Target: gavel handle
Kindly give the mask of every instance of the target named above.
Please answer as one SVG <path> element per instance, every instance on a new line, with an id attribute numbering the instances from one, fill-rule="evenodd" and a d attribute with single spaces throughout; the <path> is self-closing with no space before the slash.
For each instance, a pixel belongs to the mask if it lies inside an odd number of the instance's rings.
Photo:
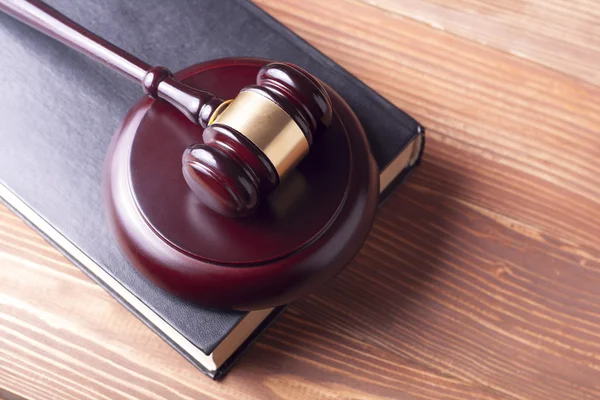
<path id="1" fill-rule="evenodd" d="M 0 0 L 0 10 L 41 32 L 109 67 L 113 70 L 130 79 L 141 84 L 146 92 L 154 98 L 161 98 L 169 102 L 183 113 L 193 122 L 206 127 L 213 111 L 222 101 L 211 93 L 193 88 L 183 84 L 172 77 L 170 72 L 165 67 L 154 67 L 96 35 L 70 19 L 42 1 L 38 0 Z"/>

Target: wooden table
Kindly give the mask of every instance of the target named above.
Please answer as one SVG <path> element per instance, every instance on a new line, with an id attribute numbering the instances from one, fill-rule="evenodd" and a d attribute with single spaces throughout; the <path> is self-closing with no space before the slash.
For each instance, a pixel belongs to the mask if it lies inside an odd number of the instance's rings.
<path id="1" fill-rule="evenodd" d="M 427 127 L 428 139 L 423 165 L 381 209 L 370 238 L 354 262 L 331 284 L 295 305 L 257 342 L 222 382 L 214 382 L 205 377 L 10 212 L 0 207 L 0 380 L 0 397 L 36 399 L 125 398 L 162 399 L 316 399 L 600 399 L 600 4 L 589 0 L 369 0 L 367 4 L 351 0 L 258 0 L 258 4 L 368 84 L 421 121 Z"/>

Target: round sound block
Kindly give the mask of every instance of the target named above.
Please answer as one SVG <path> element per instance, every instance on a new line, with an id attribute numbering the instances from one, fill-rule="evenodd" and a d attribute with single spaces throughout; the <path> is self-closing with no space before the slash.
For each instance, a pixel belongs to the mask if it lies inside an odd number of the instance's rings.
<path id="1" fill-rule="evenodd" d="M 333 102 L 334 116 L 331 127 L 315 140 L 310 152 L 274 192 L 264 199 L 253 216 L 239 219 L 225 217 L 204 206 L 187 186 L 182 173 L 181 157 L 187 146 L 202 142 L 202 128 L 193 124 L 182 114 L 166 102 L 145 97 L 132 107 L 113 139 L 106 159 L 104 186 L 105 203 L 110 226 L 120 248 L 131 263 L 155 284 L 175 295 L 211 308 L 249 310 L 285 304 L 305 295 L 337 274 L 354 256 L 362 245 L 372 225 L 378 200 L 378 169 L 373 159 L 362 127 L 346 103 L 331 89 L 325 85 Z M 213 92 L 223 99 L 234 98 L 244 86 L 254 83 L 259 69 L 271 60 L 236 58 L 202 63 L 179 72 L 176 77 L 189 85 Z"/>

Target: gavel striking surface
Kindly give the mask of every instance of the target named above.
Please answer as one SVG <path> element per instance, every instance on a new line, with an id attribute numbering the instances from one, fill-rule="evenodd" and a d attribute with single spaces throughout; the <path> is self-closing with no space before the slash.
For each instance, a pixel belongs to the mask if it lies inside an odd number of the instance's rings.
<path id="1" fill-rule="evenodd" d="M 327 87 L 334 109 L 331 127 L 315 141 L 310 152 L 291 174 L 263 201 L 255 215 L 240 219 L 224 217 L 200 203 L 186 184 L 181 169 L 181 155 L 188 145 L 202 142 L 202 128 L 192 123 L 166 102 L 144 97 L 130 111 L 114 138 L 106 160 L 105 191 L 108 219 L 121 249 L 136 268 L 165 290 L 189 300 L 213 308 L 254 309 L 285 304 L 306 294 L 338 273 L 353 257 L 360 248 L 370 230 L 378 201 L 378 173 L 362 128 L 350 108 L 334 91 Z M 175 75 L 185 83 L 209 91 L 225 99 L 235 97 L 243 87 L 253 83 L 259 70 L 269 59 L 218 59 L 188 68 Z"/>

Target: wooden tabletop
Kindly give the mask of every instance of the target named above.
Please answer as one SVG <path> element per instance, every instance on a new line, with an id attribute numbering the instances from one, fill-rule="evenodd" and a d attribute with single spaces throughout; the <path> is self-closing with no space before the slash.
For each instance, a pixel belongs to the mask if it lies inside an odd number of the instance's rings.
<path id="1" fill-rule="evenodd" d="M 259 5 L 426 126 L 428 140 L 422 166 L 382 207 L 370 237 L 355 261 L 332 283 L 292 306 L 260 339 L 221 382 L 210 381 L 4 207 L 0 209 L 0 388 L 0 397 L 35 399 L 176 399 L 508 399 L 599 399 L 600 391 L 600 4 L 591 0 L 350 0 L 257 0 Z"/>

